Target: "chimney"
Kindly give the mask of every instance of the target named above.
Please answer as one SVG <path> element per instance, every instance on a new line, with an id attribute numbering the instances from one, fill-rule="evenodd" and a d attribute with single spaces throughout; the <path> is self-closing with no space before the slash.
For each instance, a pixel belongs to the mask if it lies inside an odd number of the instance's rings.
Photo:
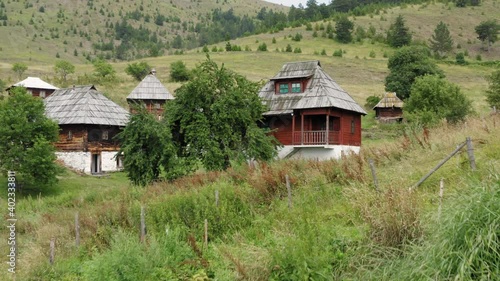
<path id="1" fill-rule="evenodd" d="M 153 70 L 152 68 L 150 73 L 154 76 L 156 75 L 156 71 L 153 67 Z"/>

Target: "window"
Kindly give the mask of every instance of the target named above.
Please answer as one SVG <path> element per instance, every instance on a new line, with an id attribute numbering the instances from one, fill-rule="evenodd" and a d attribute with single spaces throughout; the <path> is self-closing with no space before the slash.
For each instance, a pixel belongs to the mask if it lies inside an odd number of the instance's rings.
<path id="1" fill-rule="evenodd" d="M 160 109 L 160 104 L 158 103 L 154 103 L 154 109 Z"/>
<path id="2" fill-rule="evenodd" d="M 72 131 L 70 130 L 68 131 L 67 140 L 72 140 L 73 136 L 72 135 Z"/>
<path id="3" fill-rule="evenodd" d="M 106 130 L 105 129 L 102 133 L 102 139 L 104 140 L 108 140 L 108 131 Z"/>
<path id="4" fill-rule="evenodd" d="M 300 93 L 302 92 L 301 87 L 301 83 L 292 83 L 292 93 Z"/>
<path id="5" fill-rule="evenodd" d="M 46 95 L 45 91 L 40 91 L 39 97 L 40 95 L 41 98 L 45 98 L 46 96 Z"/>
<path id="6" fill-rule="evenodd" d="M 283 83 L 279 84 L 279 92 L 282 94 L 288 93 L 289 91 L 289 87 L 288 83 Z"/>
<path id="7" fill-rule="evenodd" d="M 353 118 L 351 121 L 351 133 L 354 134 L 355 132 L 355 122 Z"/>

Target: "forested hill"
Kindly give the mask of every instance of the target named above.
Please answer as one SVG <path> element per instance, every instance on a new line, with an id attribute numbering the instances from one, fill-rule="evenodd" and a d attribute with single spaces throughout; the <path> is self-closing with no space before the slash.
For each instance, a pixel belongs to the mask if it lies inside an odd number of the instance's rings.
<path id="1" fill-rule="evenodd" d="M 8 63 L 21 60 L 47 62 L 59 57 L 76 62 L 80 62 L 99 55 L 109 59 L 135 59 L 147 56 L 157 56 L 178 50 L 188 49 L 243 36 L 244 32 L 248 34 L 257 33 L 268 29 L 268 25 L 274 25 L 277 20 L 269 20 L 280 16 L 286 19 L 289 7 L 261 1 L 231 0 L 78 0 L 71 1 L 61 0 L 0 0 L 0 52 L 1 60 Z M 260 12 L 261 20 L 255 19 Z"/>

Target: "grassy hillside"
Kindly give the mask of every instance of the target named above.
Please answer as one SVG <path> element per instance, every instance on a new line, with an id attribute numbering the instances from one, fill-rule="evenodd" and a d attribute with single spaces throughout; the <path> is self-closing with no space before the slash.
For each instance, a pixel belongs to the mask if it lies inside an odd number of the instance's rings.
<path id="1" fill-rule="evenodd" d="M 252 51 L 210 53 L 212 59 L 255 81 L 263 81 L 274 75 L 280 68 L 284 62 L 319 59 L 324 69 L 362 105 L 369 95 L 381 95 L 384 91 L 384 79 L 387 74 L 387 58 L 395 51 L 387 45 L 368 39 L 349 44 L 342 44 L 322 36 L 321 24 L 325 28 L 329 23 L 334 26 L 334 21 L 312 23 L 313 31 L 307 31 L 305 26 L 297 28 L 289 28 L 277 33 L 255 35 L 234 40 L 230 43 Z M 439 3 L 409 6 L 382 11 L 379 15 L 371 15 L 353 18 L 355 25 L 363 26 L 366 31 L 370 25 L 375 27 L 377 33 L 384 34 L 387 27 L 399 13 L 403 13 L 416 40 L 425 41 L 429 38 L 439 20 L 449 23 L 451 32 L 456 44 L 462 45 L 460 49 L 454 48 L 453 53 L 468 51 L 469 55 L 466 59 L 470 64 L 465 66 L 455 65 L 452 53 L 448 60 L 438 62 L 449 80 L 459 85 L 462 89 L 474 102 L 475 109 L 480 113 L 489 111 L 483 95 L 488 86 L 485 77 L 494 70 L 494 66 L 483 65 L 476 61 L 476 55 L 480 53 L 483 62 L 500 59 L 499 43 L 494 44 L 489 53 L 479 49 L 481 44 L 476 38 L 474 27 L 483 19 L 492 19 L 499 10 L 495 1 L 483 1 L 480 7 L 457 8 L 450 4 Z M 182 54 L 142 59 L 157 69 L 157 75 L 170 91 L 174 92 L 181 84 L 169 82 L 170 63 L 181 60 L 191 69 L 206 58 L 199 48 Z M 117 70 L 118 82 L 108 85 L 97 85 L 99 90 L 103 91 L 115 101 L 124 106 L 126 105 L 125 98 L 138 83 L 123 71 L 129 62 L 113 62 L 113 67 Z M 45 52 L 46 48 L 56 50 L 49 44 L 54 40 L 45 40 L 46 47 L 41 50 L 30 50 L 37 56 L 48 60 L 26 62 L 29 67 L 24 76 L 38 76 L 47 81 L 57 84 L 53 71 L 53 58 Z M 0 78 L 9 85 L 18 81 L 11 69 L 12 64 L 20 58 L 16 56 L 10 56 L 0 62 Z M 70 76 L 69 85 L 78 84 L 78 77 L 92 73 L 94 67 L 89 63 L 77 63 L 76 73 Z M 301 53 L 284 52 L 288 44 L 294 49 L 300 48 Z M 267 46 L 268 52 L 260 52 L 256 49 L 264 42 Z M 302 35 L 302 40 L 298 42 L 291 39 L 298 33 Z M 334 51 L 342 50 L 342 57 L 333 56 Z M 316 24 L 318 28 L 318 37 L 312 37 Z M 217 45 L 217 49 L 225 50 L 225 42 Z M 23 50 L 12 43 L 12 49 Z M 215 46 L 208 46 L 210 50 Z M 324 50 L 326 55 L 321 55 Z"/>
<path id="2" fill-rule="evenodd" d="M 169 183 L 158 183 L 143 189 L 130 186 L 122 172 L 102 178 L 80 175 L 68 171 L 61 177 L 58 185 L 50 190 L 25 190 L 16 196 L 18 259 L 16 280 L 267 280 L 401 280 L 409 276 L 435 275 L 443 279 L 474 280 L 473 276 L 489 273 L 493 281 L 498 277 L 498 258 L 490 257 L 499 241 L 488 233 L 488 226 L 498 221 L 498 213 L 480 209 L 484 201 L 491 208 L 498 205 L 500 143 L 499 114 L 472 120 L 458 127 L 445 126 L 430 130 L 427 139 L 419 128 L 407 129 L 406 136 L 376 144 L 364 146 L 361 154 L 338 161 L 281 161 L 267 165 L 262 163 L 255 168 L 245 166 L 235 167 L 223 173 L 201 173 Z M 485 245 L 456 244 L 455 253 L 471 255 L 471 260 L 491 267 L 465 276 L 475 268 L 465 264 L 464 271 L 438 272 L 432 268 L 432 258 L 437 257 L 448 267 L 460 266 L 460 260 L 449 264 L 449 257 L 436 255 L 439 251 L 427 251 L 425 256 L 419 254 L 425 249 L 458 243 L 448 229 L 441 229 L 437 216 L 439 181 L 443 177 L 445 184 L 441 222 L 453 221 L 453 229 L 464 234 L 465 239 L 484 239 Z M 465 151 L 453 158 L 412 193 L 407 190 L 459 144 L 464 141 L 466 136 L 472 136 L 478 170 L 471 172 Z M 147 243 L 139 243 L 140 206 L 146 207 Z M 374 159 L 380 184 L 380 193 L 375 192 L 367 159 Z M 79 212 L 81 232 L 80 248 L 75 247 L 74 215 Z M 48 262 L 49 240 L 56 237 L 55 262 L 52 266 Z M 286 173 L 290 176 L 292 188 L 292 205 L 289 209 L 285 181 Z M 14 276 L 7 274 L 7 264 L 1 263 L 1 280 L 10 280 Z M 405 256 L 417 258 L 427 268 L 412 267 L 413 259 L 404 260 Z M 208 245 L 203 245 L 204 219 L 208 222 Z M 0 203 L 7 207 L 5 188 Z M 0 251 L 7 253 L 7 243 L 1 243 Z M 220 194 L 219 205 L 215 203 L 215 191 Z M 458 220 L 458 216 L 469 216 L 468 221 Z M 4 227 L 0 232 L 5 238 L 8 232 Z M 6 186 L 6 179 L 1 178 L 0 185 Z M 436 236 L 442 231 L 447 231 L 445 236 Z M 478 219 L 486 221 L 484 228 Z"/>
<path id="3" fill-rule="evenodd" d="M 286 7 L 262 1 L 220 0 L 206 0 L 192 1 L 172 0 L 168 1 L 150 0 L 135 1 L 131 0 L 122 0 L 58 1 L 40 0 L 35 2 L 25 1 L 13 1 L 1 0 L 0 9 L 9 19 L 0 21 L 0 37 L 4 39 L 0 43 L 1 61 L 10 63 L 22 61 L 32 64 L 40 64 L 51 63 L 58 53 L 60 58 L 77 63 L 85 62 L 84 54 L 90 53 L 93 57 L 96 51 L 92 44 L 113 42 L 117 47 L 120 43 L 114 39 L 114 26 L 126 18 L 133 27 L 147 29 L 156 34 L 162 43 L 171 42 L 177 35 L 181 35 L 185 39 L 189 36 L 196 36 L 193 30 L 196 24 L 207 21 L 207 16 L 216 8 L 226 11 L 232 8 L 236 15 L 245 15 L 254 16 L 263 8 L 276 11 L 286 11 Z M 160 26 L 155 23 L 155 18 L 158 14 L 165 17 L 165 22 Z M 133 12 L 137 13 L 134 19 Z"/>

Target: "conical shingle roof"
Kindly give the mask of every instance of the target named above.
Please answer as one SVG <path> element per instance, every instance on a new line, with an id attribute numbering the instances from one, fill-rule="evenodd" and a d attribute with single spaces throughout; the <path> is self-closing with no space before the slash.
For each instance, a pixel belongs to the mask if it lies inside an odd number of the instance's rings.
<path id="1" fill-rule="evenodd" d="M 151 73 L 146 76 L 136 87 L 129 95 L 126 100 L 170 100 L 175 98 L 164 86 L 155 75 Z"/>
<path id="2" fill-rule="evenodd" d="M 307 61 L 305 62 L 294 62 L 285 64 L 279 73 L 272 78 L 259 92 L 259 96 L 269 108 L 269 111 L 264 113 L 264 115 L 275 115 L 292 113 L 294 109 L 324 108 L 333 107 L 363 114 L 367 114 L 365 110 L 325 72 L 322 69 L 319 61 Z M 304 78 L 310 78 L 303 92 L 299 93 L 275 94 L 275 84 L 282 80 L 301 79 Z"/>
<path id="3" fill-rule="evenodd" d="M 55 92 L 44 100 L 45 106 L 45 112 L 46 116 L 56 121 L 59 125 L 68 124 L 87 124 L 117 126 L 125 126 L 128 121 L 129 115 L 127 111 L 98 92 L 94 86 L 81 86 L 56 90 Z"/>
<path id="4" fill-rule="evenodd" d="M 396 93 L 392 92 L 386 92 L 384 96 L 374 108 L 389 108 L 393 107 L 398 108 L 402 108 L 404 103 L 403 102 L 402 100 L 398 98 Z"/>

